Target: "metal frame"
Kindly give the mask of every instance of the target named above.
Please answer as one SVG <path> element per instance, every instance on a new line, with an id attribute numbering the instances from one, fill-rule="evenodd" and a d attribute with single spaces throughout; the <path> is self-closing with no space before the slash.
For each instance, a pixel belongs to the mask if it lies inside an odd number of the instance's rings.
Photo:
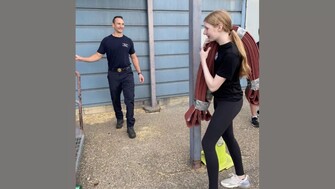
<path id="1" fill-rule="evenodd" d="M 197 71 L 200 63 L 199 51 L 201 47 L 200 41 L 201 37 L 201 12 L 202 14 L 201 7 L 201 0 L 189 0 L 189 52 L 190 50 L 189 57 L 189 73 L 190 77 L 189 84 L 189 102 L 190 106 L 194 104 L 194 99 L 195 83 L 197 75 Z M 201 167 L 201 124 L 190 128 L 190 159 L 192 166 L 196 169 Z"/>
<path id="2" fill-rule="evenodd" d="M 76 146 L 75 144 L 76 150 L 76 157 L 75 172 L 76 174 L 79 167 L 81 157 L 84 144 L 84 140 L 83 121 L 82 107 L 81 88 L 81 80 L 80 73 L 77 71 L 75 71 L 76 78 L 77 82 L 77 94 L 76 105 L 78 106 L 79 116 L 79 126 L 81 127 L 75 127 L 76 131 L 75 129 L 76 134 L 75 138 Z"/>

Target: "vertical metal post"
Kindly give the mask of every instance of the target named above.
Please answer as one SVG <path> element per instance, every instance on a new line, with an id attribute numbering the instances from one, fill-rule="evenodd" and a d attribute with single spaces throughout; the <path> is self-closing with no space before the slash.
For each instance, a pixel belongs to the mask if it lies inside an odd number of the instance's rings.
<path id="1" fill-rule="evenodd" d="M 155 112 L 160 111 L 160 107 L 158 105 L 157 107 L 156 90 L 155 70 L 155 59 L 154 42 L 154 38 L 153 19 L 153 0 L 147 0 L 147 4 L 148 24 L 148 28 L 149 48 L 149 54 L 150 70 L 150 74 L 151 94 L 151 107 L 146 106 L 144 108 L 146 112 Z"/>
<path id="2" fill-rule="evenodd" d="M 247 0 L 243 0 L 242 2 L 242 6 L 241 15 L 242 15 L 241 26 L 242 28 L 246 28 L 246 14 Z"/>
<path id="3" fill-rule="evenodd" d="M 201 36 L 201 0 L 189 0 L 189 58 L 189 78 L 190 76 L 189 85 L 189 103 L 191 106 L 194 102 L 195 83 L 197 75 L 197 71 L 200 63 L 200 58 L 199 53 L 201 46 L 200 42 Z M 201 165 L 201 125 L 196 125 L 190 129 L 190 159 L 192 166 L 196 169 L 200 167 Z"/>

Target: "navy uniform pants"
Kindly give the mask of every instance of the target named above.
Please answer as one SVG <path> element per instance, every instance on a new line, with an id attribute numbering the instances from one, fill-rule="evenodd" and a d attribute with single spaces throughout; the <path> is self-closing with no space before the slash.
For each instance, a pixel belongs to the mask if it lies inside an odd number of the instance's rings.
<path id="1" fill-rule="evenodd" d="M 115 116 L 118 120 L 122 120 L 123 118 L 123 114 L 121 104 L 121 92 L 123 92 L 124 98 L 124 102 L 126 105 L 126 109 L 127 127 L 133 127 L 135 122 L 134 113 L 134 96 L 135 98 L 134 90 L 134 86 L 135 88 L 133 73 L 131 69 L 127 69 L 127 70 L 121 72 L 113 71 L 108 71 L 108 75 L 107 77 L 108 79 L 111 98 L 113 105 Z"/>

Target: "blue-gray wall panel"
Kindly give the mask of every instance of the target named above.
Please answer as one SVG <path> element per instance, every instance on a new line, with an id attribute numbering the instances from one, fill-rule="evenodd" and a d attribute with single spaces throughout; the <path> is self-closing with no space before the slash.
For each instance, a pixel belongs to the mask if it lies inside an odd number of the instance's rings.
<path id="1" fill-rule="evenodd" d="M 247 82 L 245 78 L 244 78 L 240 80 L 241 84 L 242 87 L 246 87 L 247 86 Z"/>
<path id="2" fill-rule="evenodd" d="M 79 42 L 99 42 L 105 37 L 109 35 L 113 32 L 113 30 L 112 26 L 77 26 L 76 29 L 76 41 Z"/>
<path id="3" fill-rule="evenodd" d="M 137 57 L 138 56 L 149 56 L 149 44 L 146 42 L 138 42 L 134 41 L 134 45 Z"/>
<path id="4" fill-rule="evenodd" d="M 85 8 L 83 7 L 90 8 L 104 8 L 123 9 L 142 9 L 146 10 L 147 5 L 146 0 L 77 0 L 76 3 L 76 7 L 78 7 Z"/>
<path id="5" fill-rule="evenodd" d="M 158 55 L 163 55 L 176 54 L 180 54 L 189 53 L 189 50 L 188 41 L 159 41 L 155 42 L 155 54 Z"/>
<path id="6" fill-rule="evenodd" d="M 160 70 L 156 71 L 156 81 L 157 83 L 166 82 L 185 81 L 188 81 L 189 79 L 188 68 L 180 68 L 178 69 L 172 69 Z"/>
<path id="7" fill-rule="evenodd" d="M 241 11 L 242 9 L 243 0 L 203 0 L 202 3 L 202 10 L 206 11 L 210 11 L 220 9 L 224 9 L 228 11 Z"/>
<path id="8" fill-rule="evenodd" d="M 148 31 L 147 10 L 147 0 L 76 0 L 76 53 L 82 56 L 88 56 L 96 52 L 102 39 L 106 36 L 110 35 L 114 30 L 111 26 L 112 18 L 117 15 L 123 16 L 125 21 L 125 28 L 124 33 L 134 41 L 136 53 L 138 55 L 142 71 L 145 78 L 145 84 L 139 84 L 136 72 L 134 73 L 135 85 L 135 100 L 150 98 L 150 85 Z M 157 99 L 170 96 L 188 95 L 189 90 L 189 29 L 189 0 L 153 0 L 155 63 L 156 89 Z M 82 74 L 83 102 L 83 106 L 92 106 L 111 103 L 108 87 L 107 75 L 107 61 L 105 57 L 95 63 L 88 63 L 76 62 L 76 69 Z M 204 0 L 202 3 L 202 20 L 210 11 L 218 9 L 226 9 L 232 14 L 233 24 L 240 25 L 243 23 L 243 0 Z M 245 79 L 241 79 L 242 86 L 246 85 Z M 133 64 L 132 68 L 134 72 Z"/>
<path id="9" fill-rule="evenodd" d="M 77 43 L 76 46 L 76 53 L 83 56 L 89 56 L 97 52 L 98 48 L 99 48 L 100 42 L 94 42 L 90 43 Z M 134 42 L 135 50 L 137 55 L 140 56 L 148 56 L 148 43 L 144 42 Z"/>
<path id="10" fill-rule="evenodd" d="M 241 25 L 242 17 L 241 12 L 230 12 L 231 17 L 233 24 L 237 25 Z M 203 22 L 204 18 L 211 12 L 204 12 L 206 11 L 202 12 L 201 19 Z"/>
<path id="11" fill-rule="evenodd" d="M 187 54 L 183 54 L 185 55 L 166 55 L 156 56 L 155 59 L 156 69 L 160 69 L 175 68 L 182 68 L 189 67 L 189 55 Z"/>
<path id="12" fill-rule="evenodd" d="M 155 27 L 154 30 L 154 36 L 155 40 L 188 40 L 189 36 L 189 30 L 188 26 L 182 26 L 178 27 L 172 26 L 167 26 L 163 27 Z"/>
<path id="13" fill-rule="evenodd" d="M 105 73 L 97 74 L 83 75 L 82 73 L 81 78 L 82 83 L 81 86 L 82 90 L 96 89 L 107 88 L 108 88 L 107 72 Z M 149 84 L 149 74 L 147 71 L 143 71 L 143 76 L 146 78 L 144 83 L 142 84 Z M 140 85 L 141 85 L 138 80 L 138 76 L 135 72 L 134 75 L 135 86 Z"/>
<path id="14" fill-rule="evenodd" d="M 188 11 L 189 7 L 189 0 L 154 0 L 153 3 L 154 10 L 183 10 Z"/>
<path id="15" fill-rule="evenodd" d="M 108 68 L 107 62 L 106 58 L 103 58 L 99 60 L 99 61 L 91 63 L 81 62 L 76 62 L 76 69 L 81 75 L 85 74 L 98 73 L 103 73 L 107 72 Z"/>
<path id="16" fill-rule="evenodd" d="M 150 97 L 150 85 L 144 84 L 139 84 L 141 85 L 136 85 L 135 90 L 135 102 L 136 100 L 137 99 L 146 99 Z M 136 80 L 138 80 L 137 78 Z M 123 100 L 123 97 L 122 98 Z"/>
<path id="17" fill-rule="evenodd" d="M 108 88 L 104 88 L 106 89 L 92 90 L 83 90 L 82 93 L 82 100 L 83 106 L 89 105 L 106 104 L 106 103 L 111 104 L 111 100 L 109 90 Z M 150 95 L 150 86 L 148 85 L 141 85 L 135 87 L 135 98 L 138 99 L 145 99 L 149 97 Z M 123 95 L 122 93 L 121 98 L 123 101 Z"/>
<path id="18" fill-rule="evenodd" d="M 82 93 L 82 102 L 83 106 L 88 105 L 98 104 L 111 103 L 111 99 L 109 91 L 109 89 L 105 88 L 107 89 L 93 90 L 87 91 L 83 90 Z"/>
<path id="19" fill-rule="evenodd" d="M 108 67 L 106 58 L 103 58 L 99 60 L 99 61 L 91 63 L 76 62 L 76 70 L 80 72 L 82 74 L 86 74 L 103 73 L 107 73 Z M 141 70 L 149 70 L 149 58 L 147 57 L 140 57 L 142 56 L 138 57 L 140 64 Z M 132 69 L 135 70 L 133 65 L 132 64 Z"/>
<path id="20" fill-rule="evenodd" d="M 91 89 L 95 89 L 108 88 L 107 72 L 102 74 L 86 75 L 82 75 L 81 78 L 82 84 L 81 86 L 82 90 Z"/>
<path id="21" fill-rule="evenodd" d="M 161 25 L 178 26 L 182 25 L 184 26 L 188 26 L 189 20 L 188 14 L 189 14 L 186 10 L 185 12 L 173 11 L 154 11 L 153 15 L 154 19 L 154 25 L 157 26 Z"/>
<path id="22" fill-rule="evenodd" d="M 174 96 L 176 95 L 185 94 L 189 92 L 189 83 L 188 81 L 184 81 L 182 82 L 166 83 L 158 84 L 157 87 L 157 95 L 158 97 L 165 96 L 173 95 Z"/>
<path id="23" fill-rule="evenodd" d="M 112 20 L 114 16 L 119 15 L 123 17 L 126 26 L 129 25 L 147 25 L 147 16 L 146 11 L 123 10 L 119 10 L 97 9 L 78 9 L 76 12 L 76 24 L 79 25 L 110 25 L 112 24 Z"/>
<path id="24" fill-rule="evenodd" d="M 76 41 L 85 42 L 100 42 L 103 38 L 112 34 L 113 30 L 112 26 L 77 26 L 76 31 Z M 146 26 L 126 26 L 124 32 L 125 35 L 129 37 L 134 41 L 148 41 L 148 30 Z"/>

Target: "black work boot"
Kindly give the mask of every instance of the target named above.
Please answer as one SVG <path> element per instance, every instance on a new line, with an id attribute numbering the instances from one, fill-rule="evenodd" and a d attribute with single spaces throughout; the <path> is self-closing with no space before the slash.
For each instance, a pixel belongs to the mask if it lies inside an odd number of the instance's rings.
<path id="1" fill-rule="evenodd" d="M 123 120 L 119 119 L 121 120 L 117 120 L 116 127 L 116 129 L 119 129 L 123 127 L 124 120 L 122 119 Z"/>
<path id="2" fill-rule="evenodd" d="M 136 136 L 136 134 L 134 130 L 134 127 L 127 127 L 127 131 L 129 138 L 135 138 Z"/>

